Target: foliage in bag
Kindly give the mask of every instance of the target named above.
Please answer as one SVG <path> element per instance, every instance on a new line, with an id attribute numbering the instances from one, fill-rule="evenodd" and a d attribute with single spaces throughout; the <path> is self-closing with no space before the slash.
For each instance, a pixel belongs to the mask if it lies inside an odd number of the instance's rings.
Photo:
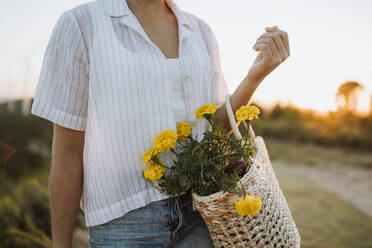
<path id="1" fill-rule="evenodd" d="M 165 194 L 172 196 L 188 191 L 194 192 L 202 196 L 207 196 L 220 191 L 236 192 L 241 197 L 242 193 L 236 185 L 242 177 L 249 169 L 253 163 L 252 158 L 255 155 L 256 149 L 253 144 L 253 140 L 246 131 L 241 140 L 232 135 L 228 135 L 226 129 L 223 128 L 219 119 L 215 117 L 216 106 L 212 104 L 206 104 L 196 109 L 195 114 L 196 118 L 201 119 L 206 119 L 210 125 L 211 129 L 204 132 L 203 137 L 200 141 L 191 137 L 191 125 L 186 122 L 178 124 L 176 133 L 171 129 L 161 132 L 154 140 L 154 146 L 148 150 L 143 155 L 143 163 L 148 166 L 144 172 L 144 177 L 154 182 L 159 179 L 158 185 L 154 185 L 156 189 Z M 243 186 L 243 198 L 235 202 L 236 208 L 240 215 L 250 215 L 258 212 L 262 203 L 262 198 L 254 198 L 246 194 Z M 257 118 L 260 112 L 258 108 L 254 106 L 243 106 L 235 112 L 237 120 L 247 122 Z M 160 159 L 159 155 L 166 150 L 173 152 L 176 156 L 172 167 L 167 167 Z M 177 143 L 179 144 L 181 149 L 173 150 Z M 166 169 L 171 170 L 169 174 L 164 173 Z M 246 122 L 244 127 L 248 127 Z"/>

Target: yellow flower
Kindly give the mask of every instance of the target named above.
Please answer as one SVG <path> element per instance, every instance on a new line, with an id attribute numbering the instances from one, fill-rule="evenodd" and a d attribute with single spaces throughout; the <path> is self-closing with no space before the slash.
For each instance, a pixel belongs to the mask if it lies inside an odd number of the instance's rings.
<path id="1" fill-rule="evenodd" d="M 153 148 L 151 148 L 144 153 L 142 159 L 143 157 L 143 162 L 146 166 L 149 163 L 152 157 L 152 156 L 157 155 L 158 155 L 159 151 L 160 150 Z"/>
<path id="2" fill-rule="evenodd" d="M 260 114 L 260 109 L 255 106 L 252 105 L 248 106 L 243 106 L 238 109 L 235 113 L 235 116 L 237 120 L 249 120 L 258 119 L 258 115 Z"/>
<path id="3" fill-rule="evenodd" d="M 179 123 L 177 126 L 177 134 L 178 140 L 183 141 L 184 141 L 184 138 L 189 136 L 191 133 L 191 127 L 188 123 L 184 121 L 184 122 Z"/>
<path id="4" fill-rule="evenodd" d="M 177 134 L 175 134 L 173 129 L 171 129 L 163 131 L 155 138 L 154 143 L 154 148 L 158 150 L 158 152 L 162 152 L 166 150 L 168 150 L 172 148 L 176 145 L 177 138 Z"/>
<path id="5" fill-rule="evenodd" d="M 152 161 L 150 161 L 150 163 L 144 171 L 144 177 L 152 181 L 153 182 L 159 179 L 163 176 L 163 174 L 166 169 L 166 168 L 159 165 Z"/>
<path id="6" fill-rule="evenodd" d="M 195 111 L 195 115 L 197 119 L 205 119 L 205 114 L 212 114 L 216 112 L 216 106 L 213 104 L 209 103 L 200 107 Z"/>
<path id="7" fill-rule="evenodd" d="M 254 198 L 248 195 L 246 195 L 244 199 L 241 199 L 235 202 L 235 206 L 237 210 L 240 215 L 251 215 L 257 213 L 260 209 L 262 205 L 262 199 L 260 198 Z"/>

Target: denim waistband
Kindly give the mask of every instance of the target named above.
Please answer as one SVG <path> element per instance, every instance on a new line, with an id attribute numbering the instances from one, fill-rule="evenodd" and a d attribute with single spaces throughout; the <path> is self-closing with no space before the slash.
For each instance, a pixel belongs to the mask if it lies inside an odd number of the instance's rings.
<path id="1" fill-rule="evenodd" d="M 162 201 L 167 202 L 168 202 L 168 204 L 172 202 L 177 204 L 179 208 L 181 208 L 185 210 L 186 211 L 189 209 L 187 208 L 191 206 L 192 209 L 192 199 L 191 192 L 189 191 L 185 193 L 180 195 L 174 196 L 169 197 L 162 200 Z"/>

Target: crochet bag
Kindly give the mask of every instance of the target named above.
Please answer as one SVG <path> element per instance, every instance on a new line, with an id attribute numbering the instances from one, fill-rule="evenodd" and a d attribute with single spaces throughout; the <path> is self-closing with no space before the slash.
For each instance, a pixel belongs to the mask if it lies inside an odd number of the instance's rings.
<path id="1" fill-rule="evenodd" d="M 253 159 L 253 164 L 241 179 L 242 184 L 249 195 L 262 198 L 262 205 L 260 210 L 257 214 L 243 216 L 239 215 L 233 203 L 241 198 L 238 194 L 227 192 L 217 192 L 208 196 L 201 196 L 196 193 L 192 193 L 193 202 L 194 206 L 206 223 L 215 247 L 225 248 L 238 247 L 300 247 L 300 236 L 286 201 L 273 170 L 263 138 L 259 136 L 256 137 L 251 126 L 249 124 L 249 134 L 254 140 L 257 151 Z M 230 95 L 226 95 L 226 107 L 228 114 L 230 123 L 235 136 L 241 139 L 242 137 L 237 126 L 230 102 Z M 242 190 L 240 184 L 238 184 L 239 189 Z"/>

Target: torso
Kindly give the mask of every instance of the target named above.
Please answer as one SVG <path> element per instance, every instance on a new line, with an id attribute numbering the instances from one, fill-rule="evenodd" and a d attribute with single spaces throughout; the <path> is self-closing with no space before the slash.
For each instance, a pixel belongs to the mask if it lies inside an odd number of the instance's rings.
<path id="1" fill-rule="evenodd" d="M 142 161 L 142 154 L 152 146 L 154 138 L 162 131 L 169 129 L 176 130 L 177 122 L 185 120 L 190 123 L 196 122 L 191 136 L 200 140 L 208 122 L 203 119 L 196 119 L 194 113 L 197 108 L 207 103 L 219 104 L 222 100 L 226 90 L 226 85 L 219 67 L 217 48 L 213 34 L 207 24 L 191 14 L 181 11 L 174 5 L 178 23 L 169 19 L 169 15 L 164 19 L 151 23 L 136 12 L 138 19 L 129 12 L 125 0 L 96 0 L 73 9 L 64 15 L 64 19 L 59 22 L 58 30 L 63 31 L 62 37 L 68 36 L 72 44 L 79 48 L 79 53 L 86 52 L 89 56 L 87 62 L 81 65 L 81 71 L 90 73 L 86 84 L 77 86 L 86 93 L 86 108 L 78 107 L 84 103 L 80 94 L 74 94 L 72 87 L 56 87 L 51 89 L 52 94 L 46 94 L 52 103 L 59 99 L 58 107 L 73 108 L 75 113 L 86 111 L 84 155 L 84 188 L 80 204 L 84 212 L 87 226 L 102 224 L 138 207 L 167 197 L 156 190 L 152 182 L 143 178 L 143 172 L 146 167 Z M 61 122 L 72 125 L 79 121 L 78 116 L 72 115 L 62 119 L 56 111 L 52 118 L 60 118 Z M 176 109 L 172 102 L 174 92 L 183 92 L 178 99 L 183 107 Z M 65 22 L 81 31 L 81 35 L 71 37 L 71 30 L 65 28 Z M 178 58 L 179 66 L 173 67 L 168 63 L 166 58 Z M 173 154 L 167 151 L 161 159 L 165 161 L 171 161 Z M 177 91 L 173 91 L 174 82 L 180 83 Z M 173 110 L 181 110 L 179 119 Z M 78 76 L 77 70 L 73 70 L 76 76 L 72 76 L 71 81 Z M 50 58 L 55 57 L 50 53 L 45 57 Z M 179 91 L 182 85 L 184 91 Z"/>

